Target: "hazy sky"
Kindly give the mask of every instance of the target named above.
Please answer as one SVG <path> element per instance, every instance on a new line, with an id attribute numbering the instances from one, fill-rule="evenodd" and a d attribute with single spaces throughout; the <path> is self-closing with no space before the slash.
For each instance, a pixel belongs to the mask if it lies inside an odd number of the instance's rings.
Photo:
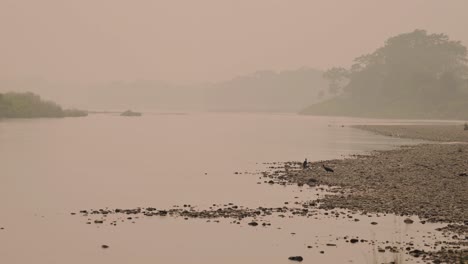
<path id="1" fill-rule="evenodd" d="M 103 82 L 117 80 L 163 80 L 175 83 L 224 80 L 234 76 L 264 69 L 280 70 L 297 68 L 304 66 L 324 69 L 334 65 L 348 65 L 352 59 L 358 55 L 372 51 L 390 36 L 420 28 L 435 32 L 449 33 L 450 37 L 468 43 L 468 0 L 462 0 L 276 0 L 70 0 L 0 0 L 0 80 L 40 78 L 50 81 L 83 82 Z"/>

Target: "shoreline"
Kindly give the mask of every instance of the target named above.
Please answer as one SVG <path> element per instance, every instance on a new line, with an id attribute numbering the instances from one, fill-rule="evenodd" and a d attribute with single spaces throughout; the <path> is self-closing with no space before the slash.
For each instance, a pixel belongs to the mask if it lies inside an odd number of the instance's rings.
<path id="1" fill-rule="evenodd" d="M 362 125 L 355 128 L 387 136 L 423 140 L 431 142 L 408 146 L 402 146 L 394 150 L 374 151 L 367 155 L 355 155 L 351 158 L 330 160 L 310 163 L 309 169 L 301 170 L 301 163 L 291 164 L 285 164 L 284 170 L 265 175 L 277 181 L 302 185 L 306 184 L 313 186 L 324 185 L 337 188 L 333 195 L 328 195 L 318 200 L 318 208 L 326 210 L 343 209 L 368 213 L 388 213 L 404 216 L 418 216 L 422 224 L 429 222 L 437 222 L 449 224 L 445 227 L 436 231 L 443 232 L 450 231 L 451 237 L 457 241 L 450 247 L 437 251 L 426 252 L 422 251 L 419 255 L 436 263 L 467 263 L 468 257 L 468 131 L 464 131 L 462 125 Z M 325 165 L 334 169 L 334 173 L 328 173 L 321 166 Z M 300 170 L 291 170 L 287 167 L 295 167 Z M 440 142 L 448 142 L 454 144 L 444 144 Z"/>
<path id="2" fill-rule="evenodd" d="M 176 205 L 172 208 L 141 207 L 130 209 L 99 209 L 83 210 L 72 215 L 78 214 L 88 219 L 86 224 L 100 225 L 105 223 L 115 226 L 121 221 L 133 221 L 142 217 L 170 217 L 187 219 L 196 219 L 218 223 L 222 219 L 227 219 L 233 225 L 271 227 L 270 216 L 291 218 L 296 217 L 333 219 L 339 217 L 359 222 L 359 214 L 370 217 L 391 214 L 407 218 L 399 220 L 407 224 L 419 225 L 433 222 L 447 225 L 440 228 L 434 228 L 434 232 L 443 235 L 445 239 L 417 247 L 411 241 L 405 245 L 395 243 L 389 246 L 372 240 L 360 240 L 361 243 L 377 244 L 382 250 L 406 255 L 435 263 L 466 263 L 468 259 L 468 190 L 468 144 L 468 131 L 463 131 L 463 126 L 443 126 L 435 129 L 449 131 L 444 134 L 445 142 L 452 142 L 467 134 L 467 140 L 459 144 L 445 144 L 434 142 L 401 147 L 391 150 L 374 151 L 368 154 L 354 155 L 348 158 L 314 162 L 309 163 L 309 168 L 304 170 L 301 162 L 280 162 L 266 163 L 269 167 L 268 171 L 261 172 L 259 184 L 271 184 L 309 186 L 326 192 L 316 200 L 306 201 L 296 201 L 292 204 L 268 208 L 261 207 L 251 208 L 233 204 L 215 204 L 211 207 L 202 209 L 188 204 Z M 386 133 L 401 137 L 422 137 L 427 140 L 441 137 L 432 131 L 432 126 L 392 126 L 360 126 L 356 128 L 382 134 Z M 334 172 L 326 172 L 322 165 L 333 168 Z M 397 134 L 393 131 L 410 131 Z M 372 221 L 371 225 L 378 224 Z"/>
<path id="3" fill-rule="evenodd" d="M 454 125 L 381 125 L 371 126 L 355 126 L 355 128 L 385 135 L 434 141 L 433 142 L 401 147 L 393 150 L 374 151 L 369 154 L 355 155 L 350 158 L 329 160 L 310 163 L 309 168 L 301 171 L 299 163 L 285 163 L 286 167 L 296 167 L 296 169 L 284 169 L 266 173 L 267 177 L 271 178 L 278 182 L 284 182 L 302 185 L 307 184 L 312 186 L 325 185 L 332 187 L 339 187 L 335 194 L 320 200 L 322 208 L 339 208 L 378 213 L 391 213 L 403 215 L 416 215 L 426 221 L 435 222 L 468 224 L 468 144 L 468 131 L 463 131 L 463 126 Z M 334 173 L 328 173 L 323 169 L 322 164 L 334 169 Z M 438 144 L 436 138 L 441 142 L 458 142 L 451 144 Z M 439 135 L 443 132 L 444 136 Z"/>
<path id="4" fill-rule="evenodd" d="M 445 142 L 468 143 L 468 131 L 464 130 L 464 125 L 460 124 L 455 124 L 451 125 L 356 125 L 351 127 L 385 136 L 403 138 L 436 142 Z"/>

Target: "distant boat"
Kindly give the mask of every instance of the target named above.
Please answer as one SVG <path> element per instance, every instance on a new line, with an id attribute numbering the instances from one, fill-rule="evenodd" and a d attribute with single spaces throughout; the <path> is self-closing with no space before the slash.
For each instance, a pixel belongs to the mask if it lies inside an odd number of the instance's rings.
<path id="1" fill-rule="evenodd" d="M 138 112 L 134 112 L 130 110 L 128 110 L 120 114 L 122 116 L 142 116 L 142 113 Z"/>

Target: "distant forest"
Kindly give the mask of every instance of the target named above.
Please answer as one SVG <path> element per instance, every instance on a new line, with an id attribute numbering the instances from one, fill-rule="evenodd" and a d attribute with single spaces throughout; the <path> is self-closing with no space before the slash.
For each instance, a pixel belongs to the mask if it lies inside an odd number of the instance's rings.
<path id="1" fill-rule="evenodd" d="M 416 31 L 389 38 L 384 45 L 373 52 L 356 58 L 353 65 L 348 69 L 339 67 L 328 70 L 323 76 L 329 81 L 329 92 L 336 95 L 331 99 L 315 104 L 302 111 L 303 114 L 353 116 L 395 118 L 464 119 L 468 119 L 468 82 L 467 49 L 461 42 L 450 40 L 446 34 L 429 34 L 424 30 L 414 30 Z"/>
<path id="2" fill-rule="evenodd" d="M 239 76 L 230 80 L 213 83 L 206 83 L 191 85 L 173 85 L 162 82 L 152 81 L 116 82 L 101 86 L 93 87 L 82 101 L 88 102 L 86 107 L 99 110 L 112 110 L 133 109 L 153 111 L 163 110 L 184 111 L 247 112 L 285 112 L 296 113 L 311 104 L 327 97 L 326 89 L 329 83 L 323 77 L 323 71 L 307 68 L 278 72 L 272 71 L 260 71 L 250 74 Z"/>
<path id="3" fill-rule="evenodd" d="M 79 110 L 69 109 L 65 109 L 53 102 L 43 100 L 37 95 L 29 92 L 23 93 L 18 93 L 10 92 L 5 94 L 0 93 L 0 118 L 28 118 L 51 117 L 71 117 L 86 116 L 87 112 Z"/>

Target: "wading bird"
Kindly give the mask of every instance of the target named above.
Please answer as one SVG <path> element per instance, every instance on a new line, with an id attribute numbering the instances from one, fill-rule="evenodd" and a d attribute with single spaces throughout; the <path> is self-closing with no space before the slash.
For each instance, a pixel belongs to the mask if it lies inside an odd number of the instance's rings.
<path id="1" fill-rule="evenodd" d="M 333 174 L 334 170 L 332 168 L 328 167 L 323 164 L 322 163 L 323 168 L 327 171 L 325 172 L 332 172 Z"/>

